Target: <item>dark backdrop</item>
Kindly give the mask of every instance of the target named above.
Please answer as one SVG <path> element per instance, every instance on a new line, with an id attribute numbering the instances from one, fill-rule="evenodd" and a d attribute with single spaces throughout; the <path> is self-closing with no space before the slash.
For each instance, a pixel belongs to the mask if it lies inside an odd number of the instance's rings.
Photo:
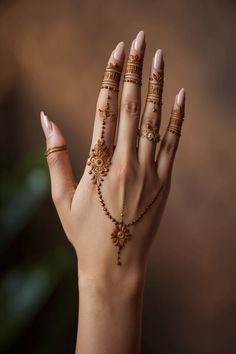
<path id="1" fill-rule="evenodd" d="M 236 198 L 235 137 L 235 72 L 236 52 L 235 47 L 236 1 L 191 0 L 125 1 L 8 0 L 0 2 L 0 108 L 1 112 L 0 131 L 1 157 L 1 215 L 0 348 L 2 353 L 61 354 L 74 352 L 77 320 L 77 280 L 75 254 L 65 238 L 50 197 L 47 167 L 42 157 L 44 139 L 39 120 L 39 111 L 44 110 L 61 128 L 66 136 L 75 171 L 78 178 L 82 173 L 89 149 L 97 94 L 109 54 L 119 40 L 125 40 L 127 47 L 140 29 L 146 31 L 147 45 L 144 77 L 148 77 L 150 59 L 157 48 L 163 48 L 166 65 L 162 134 L 166 127 L 174 95 L 183 86 L 187 91 L 186 118 L 175 166 L 171 193 L 160 229 L 153 247 L 149 265 L 144 304 L 143 341 L 143 353 L 178 354 L 236 354 L 236 285 L 235 281 L 236 263 L 235 202 Z"/>

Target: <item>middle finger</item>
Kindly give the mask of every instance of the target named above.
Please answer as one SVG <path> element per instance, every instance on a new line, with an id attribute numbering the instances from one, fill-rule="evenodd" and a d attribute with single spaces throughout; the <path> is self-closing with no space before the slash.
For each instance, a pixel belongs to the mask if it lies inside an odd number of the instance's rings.
<path id="1" fill-rule="evenodd" d="M 132 44 L 124 78 L 124 83 L 122 92 L 120 116 L 117 139 L 117 145 L 114 154 L 118 156 L 122 156 L 123 159 L 130 160 L 130 158 L 136 155 L 137 156 L 136 150 L 137 136 L 140 114 L 141 98 L 142 72 L 143 60 L 145 49 L 145 36 L 144 31 L 140 31 L 136 37 Z"/>

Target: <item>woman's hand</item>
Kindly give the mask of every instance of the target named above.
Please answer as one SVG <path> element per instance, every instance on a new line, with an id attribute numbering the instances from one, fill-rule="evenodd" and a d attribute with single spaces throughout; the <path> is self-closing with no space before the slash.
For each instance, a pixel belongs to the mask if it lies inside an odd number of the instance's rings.
<path id="1" fill-rule="evenodd" d="M 119 72 L 123 66 L 125 57 L 124 48 L 124 43 L 120 42 L 111 54 L 106 71 L 105 80 L 101 87 L 96 108 L 94 127 L 89 160 L 78 186 L 73 176 L 70 160 L 66 150 L 53 151 L 47 157 L 50 171 L 52 196 L 66 235 L 74 247 L 78 257 L 79 275 L 94 277 L 102 275 L 106 277 L 127 278 L 129 284 L 144 273 L 150 247 L 158 229 L 170 189 L 172 168 L 179 141 L 180 130 L 183 119 L 185 93 L 183 88 L 175 98 L 171 121 L 159 147 L 157 143 L 159 130 L 161 122 L 161 102 L 164 67 L 164 63 L 161 50 L 156 51 L 151 64 L 148 96 L 142 115 L 141 111 L 141 70 L 145 49 L 145 39 L 144 32 L 140 31 L 131 46 L 129 60 L 126 70 L 125 80 L 122 91 L 120 105 L 118 105 L 118 90 Z M 47 149 L 66 145 L 65 140 L 59 128 L 42 113 L 41 116 L 42 126 L 47 139 Z M 125 227 L 142 215 L 133 225 Z M 117 224 L 123 220 L 122 225 Z M 139 122 L 140 130 L 138 135 Z"/>
<path id="2" fill-rule="evenodd" d="M 119 43 L 111 55 L 106 69 L 97 104 L 93 134 L 89 158 L 78 186 L 74 179 L 64 137 L 57 126 L 42 113 L 41 116 L 42 126 L 47 139 L 47 149 L 46 154 L 50 170 L 52 197 L 66 234 L 76 251 L 78 258 L 79 280 L 79 321 L 77 339 L 76 354 L 139 354 L 141 346 L 141 326 L 142 298 L 146 266 L 149 250 L 158 228 L 170 189 L 172 167 L 178 145 L 184 110 L 185 93 L 183 89 L 176 95 L 169 125 L 158 149 L 157 145 L 159 138 L 158 134 L 161 122 L 161 106 L 164 66 L 161 49 L 156 52 L 151 65 L 148 93 L 146 103 L 140 121 L 141 105 L 141 86 L 142 64 L 145 48 L 144 32 L 140 31 L 131 46 L 130 53 L 125 73 L 120 106 L 118 110 L 118 91 L 120 75 L 124 62 L 124 42 Z"/>

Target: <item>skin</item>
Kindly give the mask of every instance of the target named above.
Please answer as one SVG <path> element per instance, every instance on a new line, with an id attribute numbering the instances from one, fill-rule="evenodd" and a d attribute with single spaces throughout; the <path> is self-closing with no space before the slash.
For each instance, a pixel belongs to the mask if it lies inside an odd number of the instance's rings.
<path id="1" fill-rule="evenodd" d="M 124 198 L 125 198 L 125 209 L 124 222 L 130 222 L 143 210 L 157 192 L 162 188 L 158 198 L 141 220 L 130 228 L 132 238 L 126 245 L 121 254 L 122 266 L 116 266 L 116 250 L 109 237 L 115 226 L 106 216 L 99 202 L 96 187 L 91 181 L 90 168 L 86 165 L 81 179 L 77 186 L 74 178 L 68 152 L 62 151 L 50 154 L 47 158 L 50 172 L 52 197 L 66 235 L 76 251 L 78 264 L 79 309 L 76 354 L 135 354 L 140 353 L 143 293 L 149 251 L 158 229 L 170 190 L 172 169 L 180 137 L 167 131 L 158 145 L 141 136 L 137 145 L 137 130 L 141 119 L 141 128 L 145 128 L 147 122 L 150 122 L 159 129 L 161 122 L 161 110 L 153 113 L 153 103 L 147 102 L 141 116 L 141 86 L 132 83 L 124 82 L 119 110 L 119 122 L 117 126 L 118 114 L 118 93 L 111 93 L 113 116 L 107 123 L 105 141 L 112 156 L 112 163 L 108 174 L 104 179 L 102 190 L 106 204 L 114 217 L 119 220 Z M 41 113 L 41 120 L 46 139 L 47 148 L 66 144 L 64 137 L 57 125 Z M 95 145 L 100 136 L 102 121 L 98 110 L 104 108 L 107 98 L 107 90 L 101 88 L 97 102 L 91 148 Z M 140 31 L 131 45 L 130 53 L 143 57 L 146 45 L 144 32 Z M 125 57 L 122 41 L 111 54 L 109 61 L 123 66 Z M 154 56 L 151 66 L 151 73 L 165 68 L 161 50 Z M 175 98 L 174 107 L 185 107 L 185 92 L 183 88 Z M 117 140 L 114 139 L 117 132 Z"/>

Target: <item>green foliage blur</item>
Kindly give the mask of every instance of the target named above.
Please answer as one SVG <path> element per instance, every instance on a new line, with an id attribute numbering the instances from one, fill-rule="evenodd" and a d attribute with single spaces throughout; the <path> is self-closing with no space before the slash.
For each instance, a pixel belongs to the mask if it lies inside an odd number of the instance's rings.
<path id="1" fill-rule="evenodd" d="M 18 161 L 14 166 L 9 167 L 6 161 L 0 176 L 1 187 L 0 192 L 0 252 L 1 256 L 0 283 L 0 354 L 22 353 L 41 354 L 73 352 L 75 344 L 76 332 L 77 300 L 77 284 L 75 270 L 75 257 L 72 249 L 65 237 L 50 197 L 50 184 L 47 165 L 43 157 L 43 151 L 41 148 L 31 152 Z"/>

